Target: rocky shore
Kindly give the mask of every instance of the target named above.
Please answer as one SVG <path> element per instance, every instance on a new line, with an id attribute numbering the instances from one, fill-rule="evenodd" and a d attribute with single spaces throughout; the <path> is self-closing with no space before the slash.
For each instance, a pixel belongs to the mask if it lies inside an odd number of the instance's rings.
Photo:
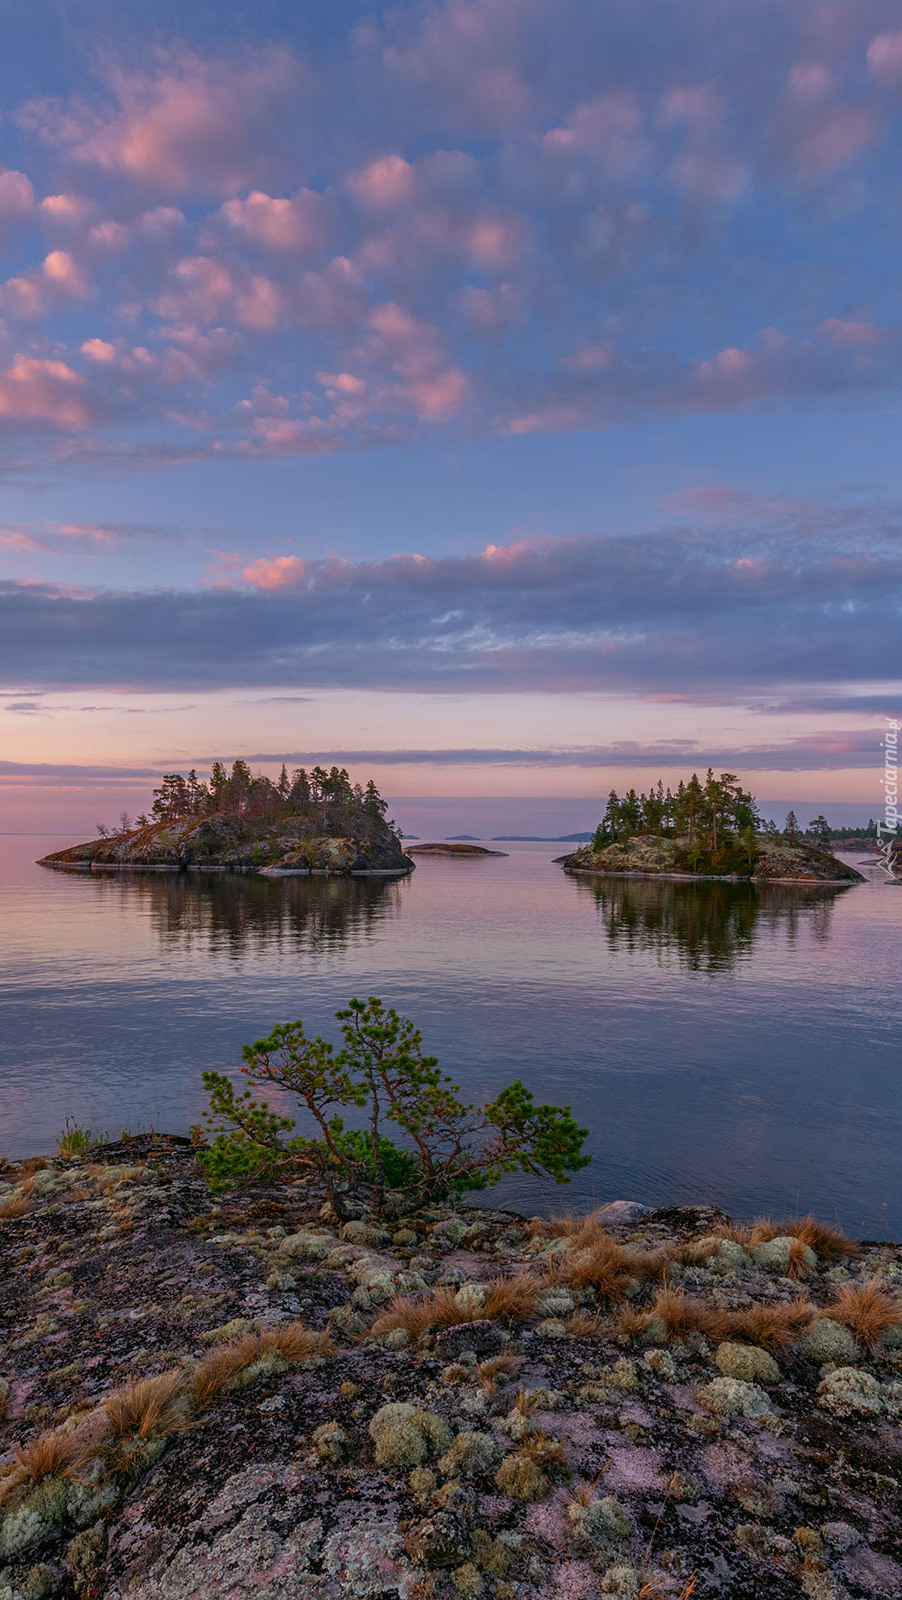
<path id="1" fill-rule="evenodd" d="M 271 876 L 293 875 L 334 876 L 402 876 L 414 870 L 414 864 L 389 826 L 379 817 L 363 818 L 343 833 L 324 831 L 308 818 L 289 816 L 276 820 L 248 819 L 229 815 L 185 817 L 175 821 L 153 823 L 106 838 L 100 838 L 57 851 L 41 859 L 40 865 L 66 871 L 231 871 L 256 872 Z"/>
<path id="2" fill-rule="evenodd" d="M 654 1600 L 658 1597 L 883 1597 L 902 1593 L 902 1250 L 888 1243 L 856 1243 L 808 1221 L 737 1228 L 715 1209 L 614 1206 L 585 1219 L 526 1220 L 510 1212 L 434 1207 L 384 1223 L 370 1214 L 343 1223 L 302 1185 L 213 1200 L 188 1142 L 146 1137 L 99 1149 L 84 1159 L 6 1163 L 0 1178 L 0 1595 L 3 1600 L 175 1600 L 373 1597 L 521 1600 Z"/>
<path id="3" fill-rule="evenodd" d="M 640 833 L 622 844 L 610 844 L 599 850 L 591 843 L 557 860 L 567 872 L 693 880 L 714 879 L 760 883 L 852 883 L 864 881 L 862 874 L 833 855 L 829 849 L 822 849 L 800 840 L 793 842 L 781 837 L 773 838 L 759 834 L 753 859 L 743 862 L 738 858 L 728 872 L 693 871 L 687 864 L 688 853 L 687 840 Z"/>

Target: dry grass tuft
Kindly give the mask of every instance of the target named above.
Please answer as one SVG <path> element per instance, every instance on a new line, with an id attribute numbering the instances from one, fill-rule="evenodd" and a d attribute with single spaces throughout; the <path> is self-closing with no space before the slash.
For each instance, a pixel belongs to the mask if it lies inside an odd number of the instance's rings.
<path id="1" fill-rule="evenodd" d="M 818 1221 L 809 1214 L 801 1220 L 786 1225 L 786 1231 L 793 1234 L 812 1249 L 818 1256 L 827 1261 L 835 1260 L 842 1257 L 854 1257 L 860 1254 L 860 1245 L 839 1230 Z"/>
<path id="2" fill-rule="evenodd" d="M 666 1287 L 657 1293 L 647 1312 L 647 1321 L 658 1320 L 664 1325 L 668 1338 L 676 1338 L 691 1332 L 698 1332 L 712 1339 L 720 1339 L 728 1329 L 729 1323 L 726 1314 L 703 1300 L 685 1295 L 682 1291 Z"/>
<path id="3" fill-rule="evenodd" d="M 565 1498 L 565 1504 L 575 1504 L 585 1508 L 591 1504 L 596 1497 L 599 1485 L 604 1474 L 611 1464 L 611 1458 L 607 1459 L 593 1480 L 578 1479 L 567 1494 Z"/>
<path id="4" fill-rule="evenodd" d="M 36 1172 L 40 1170 L 45 1170 L 49 1164 L 46 1158 L 42 1157 L 33 1157 L 24 1159 L 18 1164 L 18 1171 L 22 1179 L 30 1177 Z"/>
<path id="5" fill-rule="evenodd" d="M 213 1349 L 198 1365 L 188 1382 L 195 1409 L 203 1410 L 244 1371 L 266 1354 L 277 1354 L 290 1365 L 317 1358 L 325 1358 L 335 1353 L 335 1347 L 327 1333 L 308 1329 L 298 1321 L 248 1334 L 233 1342 Z"/>
<path id="6" fill-rule="evenodd" d="M 479 1319 L 482 1315 L 482 1309 L 458 1306 L 453 1289 L 444 1285 L 423 1298 L 415 1300 L 407 1296 L 397 1296 L 384 1311 L 379 1314 L 372 1325 L 371 1332 L 377 1336 L 403 1327 L 415 1341 L 434 1328 L 441 1328 Z"/>
<path id="7" fill-rule="evenodd" d="M 28 1214 L 32 1208 L 28 1196 L 19 1196 L 0 1205 L 0 1219 L 7 1219 L 11 1220 Z"/>
<path id="8" fill-rule="evenodd" d="M 259 1337 L 261 1348 L 260 1353 L 270 1350 L 278 1352 L 288 1364 L 296 1364 L 313 1359 L 329 1357 L 335 1353 L 335 1347 L 327 1333 L 308 1329 L 298 1321 L 265 1330 Z"/>
<path id="9" fill-rule="evenodd" d="M 189 1419 L 186 1391 L 187 1387 L 185 1373 L 177 1369 L 157 1376 L 131 1382 L 109 1395 L 104 1405 L 113 1433 L 118 1436 L 134 1434 L 143 1440 L 155 1435 L 169 1435 L 186 1426 Z"/>
<path id="10" fill-rule="evenodd" d="M 507 1378 L 522 1365 L 522 1358 L 503 1354 L 480 1361 L 476 1367 L 477 1381 L 486 1394 L 493 1395 L 496 1391 L 499 1381 Z"/>
<path id="11" fill-rule="evenodd" d="M 527 1234 L 532 1239 L 548 1239 L 574 1236 L 585 1226 L 587 1219 L 572 1212 L 566 1212 L 547 1218 L 532 1218 L 527 1225 Z"/>
<path id="12" fill-rule="evenodd" d="M 215 1349 L 205 1356 L 196 1369 L 190 1381 L 191 1393 L 196 1409 L 203 1410 L 256 1359 L 260 1352 L 256 1335 L 248 1335 L 243 1339 Z"/>
<path id="13" fill-rule="evenodd" d="M 546 1472 L 563 1476 L 569 1476 L 570 1470 L 561 1441 L 552 1438 L 539 1429 L 531 1428 L 519 1446 L 519 1453 L 530 1458 Z"/>
<path id="14" fill-rule="evenodd" d="M 796 1341 L 809 1327 L 816 1313 L 816 1307 L 802 1297 L 785 1303 L 759 1304 L 725 1314 L 724 1336 L 746 1340 L 771 1352 Z"/>
<path id="15" fill-rule="evenodd" d="M 619 1309 L 613 1322 L 612 1331 L 615 1337 L 632 1341 L 637 1339 L 644 1333 L 648 1319 L 648 1312 L 631 1305 L 624 1305 Z"/>
<path id="16" fill-rule="evenodd" d="M 540 1291 L 540 1285 L 526 1275 L 514 1276 L 501 1276 L 491 1281 L 486 1287 L 486 1299 L 481 1313 L 486 1317 L 506 1320 L 525 1319 L 533 1313 Z"/>
<path id="17" fill-rule="evenodd" d="M 96 1430 L 66 1428 L 64 1427 L 43 1433 L 25 1445 L 15 1447 L 13 1462 L 0 1480 L 0 1506 L 12 1496 L 21 1496 L 49 1476 L 70 1478 L 98 1452 L 98 1434 Z"/>
<path id="18" fill-rule="evenodd" d="M 582 1237 L 582 1243 L 570 1253 L 566 1260 L 555 1264 L 557 1270 L 549 1277 L 575 1287 L 592 1287 L 601 1300 L 612 1304 L 619 1303 L 636 1284 L 634 1255 L 622 1247 L 601 1229 L 596 1228 L 591 1234 L 587 1231 Z"/>
<path id="19" fill-rule="evenodd" d="M 572 1337 L 579 1338 L 590 1338 L 600 1335 L 602 1330 L 601 1321 L 599 1314 L 580 1309 L 576 1311 L 565 1319 L 565 1326 Z"/>
<path id="20" fill-rule="evenodd" d="M 829 1317 L 842 1324 L 869 1349 L 873 1349 L 879 1344 L 882 1334 L 890 1328 L 902 1325 L 902 1299 L 889 1293 L 875 1277 L 864 1284 L 844 1285 L 824 1310 Z"/>

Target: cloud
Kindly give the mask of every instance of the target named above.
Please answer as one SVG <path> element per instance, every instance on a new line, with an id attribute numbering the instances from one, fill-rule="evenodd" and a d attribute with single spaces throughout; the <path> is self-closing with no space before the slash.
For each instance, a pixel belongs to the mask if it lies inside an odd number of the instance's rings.
<path id="1" fill-rule="evenodd" d="M 102 75 L 108 103 L 97 108 L 85 102 L 31 101 L 17 115 L 21 127 L 62 150 L 79 165 L 126 177 L 141 184 L 175 194 L 196 190 L 232 193 L 254 179 L 267 163 L 268 137 L 279 111 L 297 90 L 301 76 L 298 64 L 289 51 L 275 47 L 234 59 L 207 59 L 182 49 L 157 51 L 155 63 L 143 70 L 130 70 L 110 62 Z"/>
<path id="2" fill-rule="evenodd" d="M 795 508 L 791 503 L 762 516 L 751 514 L 627 535 L 519 541 L 474 555 L 433 558 L 410 554 L 383 561 L 307 560 L 287 555 L 244 564 L 235 588 L 223 582 L 203 593 L 63 591 L 39 584 L 0 586 L 0 673 L 9 682 L 51 685 L 121 684 L 145 687 L 271 686 L 282 690 L 345 687 L 473 692 L 615 692 L 751 700 L 808 686 L 882 682 L 893 656 L 902 590 L 902 507 L 851 503 Z"/>
<path id="3" fill-rule="evenodd" d="M 274 198 L 259 190 L 254 190 L 243 200 L 237 199 L 226 202 L 221 209 L 221 215 L 230 228 L 244 240 L 262 250 L 294 256 L 305 256 L 321 250 L 325 242 L 327 231 L 326 211 L 321 197 L 313 191 L 306 189 L 289 198 Z"/>
<path id="4" fill-rule="evenodd" d="M 65 430 L 85 430 L 94 419 L 84 379 L 62 361 L 34 358 L 18 353 L 7 370 L 0 372 L 0 423 L 12 427 L 33 426 Z"/>
<path id="5" fill-rule="evenodd" d="M 11 226 L 22 221 L 32 213 L 34 206 L 34 193 L 31 182 L 24 174 L 18 171 L 0 167 L 0 238 L 2 238 Z"/>

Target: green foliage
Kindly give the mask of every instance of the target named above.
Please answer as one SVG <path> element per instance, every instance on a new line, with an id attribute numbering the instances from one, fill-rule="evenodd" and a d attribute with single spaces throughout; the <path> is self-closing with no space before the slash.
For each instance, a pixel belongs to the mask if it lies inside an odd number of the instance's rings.
<path id="1" fill-rule="evenodd" d="M 514 1169 L 563 1181 L 590 1161 L 582 1149 L 588 1131 L 577 1126 L 567 1107 L 539 1104 L 518 1079 L 486 1105 L 475 1107 L 460 1100 L 459 1087 L 439 1069 L 437 1058 L 423 1053 L 421 1035 L 413 1024 L 372 996 L 337 1012 L 343 1043 L 339 1050 L 323 1038 L 308 1039 L 301 1020 L 277 1026 L 268 1037 L 244 1047 L 244 1073 L 252 1086 L 269 1084 L 297 1095 L 317 1129 L 312 1138 L 295 1133 L 295 1121 L 254 1098 L 253 1088 L 238 1093 L 229 1078 L 214 1071 L 203 1075 L 210 1098 L 210 1126 L 215 1136 L 200 1160 L 211 1187 L 215 1189 L 285 1174 L 317 1176 L 333 1198 L 339 1189 L 369 1189 L 377 1206 L 384 1206 L 388 1190 L 400 1190 L 414 1200 L 434 1200 L 492 1184 Z M 365 1112 L 365 1128 L 346 1131 L 341 1113 L 351 1107 Z M 402 1137 L 402 1146 L 386 1135 L 386 1125 Z"/>
<path id="2" fill-rule="evenodd" d="M 106 1136 L 96 1134 L 91 1128 L 80 1125 L 71 1118 L 67 1118 L 63 1128 L 57 1139 L 57 1155 L 63 1160 L 87 1154 L 97 1144 L 102 1142 Z"/>
<path id="3" fill-rule="evenodd" d="M 681 780 L 675 792 L 664 788 L 662 779 L 645 794 L 631 789 L 621 798 L 614 789 L 609 795 L 605 814 L 596 831 L 594 849 L 600 850 L 613 843 L 624 843 L 639 834 L 650 834 L 687 840 L 687 849 L 696 863 L 716 855 L 736 836 L 746 837 L 761 826 L 754 797 L 742 788 L 735 774 L 722 772 L 717 778 L 709 768 L 703 784 L 695 773 L 687 783 Z M 734 869 L 711 865 L 710 870 L 730 871 Z"/>

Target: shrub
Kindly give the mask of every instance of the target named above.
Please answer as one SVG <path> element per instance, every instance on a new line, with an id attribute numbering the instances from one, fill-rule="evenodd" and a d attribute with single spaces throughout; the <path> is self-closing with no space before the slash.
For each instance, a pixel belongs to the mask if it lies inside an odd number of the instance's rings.
<path id="1" fill-rule="evenodd" d="M 568 1107 L 535 1104 L 531 1093 L 517 1080 L 486 1105 L 475 1107 L 460 1100 L 458 1087 L 438 1067 L 437 1058 L 424 1055 L 420 1031 L 374 996 L 365 1001 L 354 999 L 336 1014 L 344 1042 L 339 1050 L 320 1037 L 309 1040 L 300 1021 L 280 1025 L 267 1037 L 243 1048 L 244 1073 L 251 1085 L 269 1084 L 296 1094 L 319 1129 L 313 1137 L 294 1135 L 295 1121 L 253 1098 L 252 1087 L 239 1094 L 225 1075 L 205 1072 L 215 1139 L 200 1159 L 212 1188 L 219 1189 L 255 1178 L 310 1174 L 323 1182 L 332 1201 L 340 1191 L 370 1189 L 374 1204 L 383 1209 L 388 1190 L 401 1190 L 412 1202 L 431 1201 L 487 1186 L 516 1169 L 564 1182 L 591 1159 L 581 1152 L 588 1131 L 577 1126 Z M 345 1131 L 341 1113 L 350 1107 L 366 1111 L 366 1130 Z M 405 1149 L 386 1136 L 386 1125 L 405 1137 Z"/>
<path id="2" fill-rule="evenodd" d="M 57 1139 L 57 1155 L 65 1160 L 86 1155 L 99 1143 L 103 1142 L 105 1135 L 96 1135 L 92 1129 L 80 1125 L 71 1118 L 67 1118 L 63 1128 Z"/>

